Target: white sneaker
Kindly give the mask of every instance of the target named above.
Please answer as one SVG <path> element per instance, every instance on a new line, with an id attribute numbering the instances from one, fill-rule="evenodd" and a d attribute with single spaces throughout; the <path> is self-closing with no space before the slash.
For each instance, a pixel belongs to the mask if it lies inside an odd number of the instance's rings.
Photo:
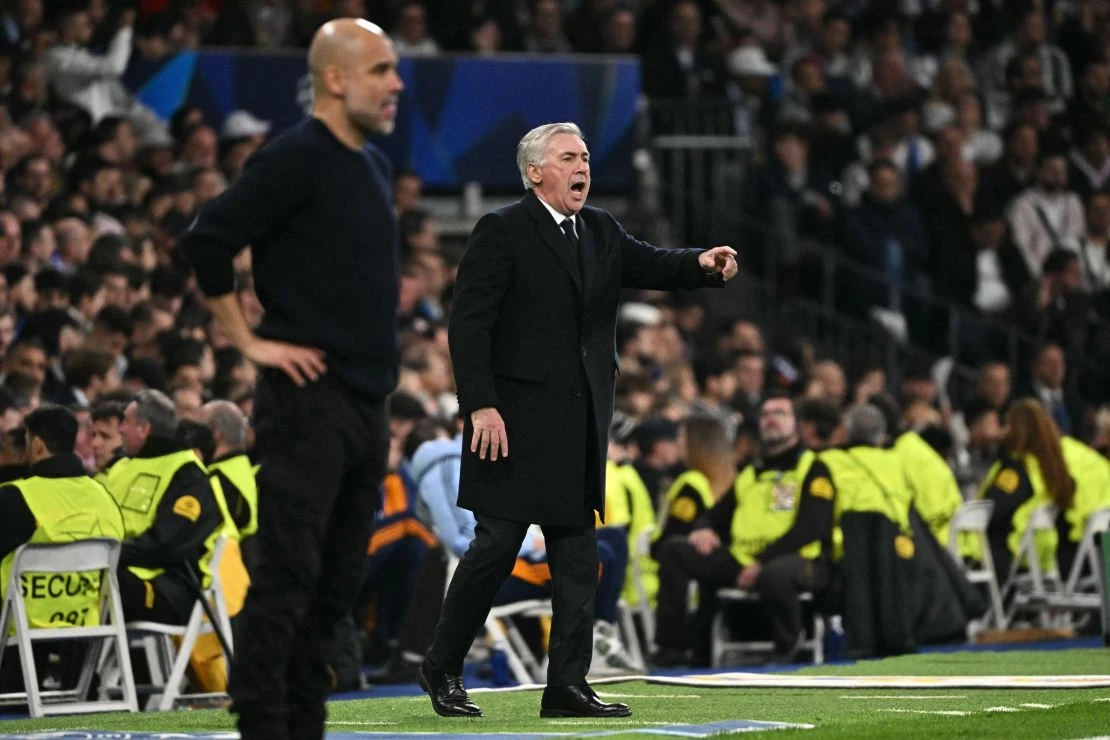
<path id="1" fill-rule="evenodd" d="M 643 666 L 638 666 L 627 654 L 620 640 L 615 626 L 602 621 L 595 622 L 593 646 L 593 657 L 588 677 L 600 677 L 630 675 L 635 675 L 644 672 Z"/>

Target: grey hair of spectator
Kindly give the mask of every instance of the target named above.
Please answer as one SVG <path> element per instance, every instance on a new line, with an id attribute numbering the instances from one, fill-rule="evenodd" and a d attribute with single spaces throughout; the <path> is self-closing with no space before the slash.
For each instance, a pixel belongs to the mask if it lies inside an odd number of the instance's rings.
<path id="1" fill-rule="evenodd" d="M 583 139 L 582 130 L 575 124 L 571 122 L 562 122 L 541 125 L 526 133 L 519 143 L 517 149 L 516 160 L 524 186 L 526 190 L 534 189 L 535 185 L 528 177 L 527 169 L 529 165 L 542 165 L 550 140 L 555 136 L 561 134 L 570 134 Z"/>
<path id="2" fill-rule="evenodd" d="M 887 431 L 885 418 L 881 411 L 873 405 L 868 404 L 852 408 L 845 417 L 845 427 L 849 444 L 857 445 L 880 446 L 883 442 Z"/>
<path id="3" fill-rule="evenodd" d="M 225 444 L 237 450 L 245 449 L 247 443 L 248 421 L 246 417 L 238 406 L 228 400 L 214 400 L 204 406 L 208 414 L 208 422 L 211 427 L 219 436 Z"/>
<path id="4" fill-rule="evenodd" d="M 164 393 L 151 389 L 147 389 L 140 392 L 135 399 L 137 421 L 150 425 L 152 436 L 172 438 L 176 433 L 178 420 L 174 404 Z"/>

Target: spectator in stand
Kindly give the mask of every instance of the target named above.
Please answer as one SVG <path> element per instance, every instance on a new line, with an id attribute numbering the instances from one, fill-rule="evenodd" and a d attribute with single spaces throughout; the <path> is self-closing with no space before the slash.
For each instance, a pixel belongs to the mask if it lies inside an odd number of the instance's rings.
<path id="1" fill-rule="evenodd" d="M 890 161 L 872 163 L 869 171 L 871 184 L 860 205 L 845 214 L 843 249 L 851 258 L 883 274 L 896 285 L 920 290 L 927 288 L 929 255 L 928 241 L 917 208 L 903 198 L 898 170 Z M 847 299 L 849 307 L 861 314 L 869 315 L 897 336 L 905 337 L 909 328 L 906 323 L 916 323 L 914 335 L 920 335 L 922 316 L 904 316 L 904 311 L 913 305 L 912 301 L 886 291 L 881 283 L 871 280 L 861 280 L 853 289 Z"/>
<path id="2" fill-rule="evenodd" d="M 1066 435 L 1079 434 L 1085 422 L 1080 400 L 1072 393 L 1065 389 L 1068 365 L 1064 350 L 1061 346 L 1054 344 L 1047 344 L 1038 351 L 1032 367 L 1032 380 L 1026 394 L 1037 400 L 1043 405 L 1055 422 L 1061 433 Z"/>
<path id="3" fill-rule="evenodd" d="M 530 26 L 524 35 L 523 42 L 524 51 L 535 54 L 540 53 L 569 53 L 572 49 L 570 43 L 562 31 L 562 10 L 559 0 L 536 0 L 532 5 L 532 10 Z"/>
<path id="4" fill-rule="evenodd" d="M 416 0 L 408 0 L 400 5 L 396 12 L 394 29 L 391 34 L 394 44 L 395 51 L 401 56 L 433 56 L 439 54 L 440 49 L 436 41 L 428 34 L 427 9 L 424 3 Z"/>
<path id="5" fill-rule="evenodd" d="M 678 0 L 671 9 L 669 24 L 669 36 L 664 45 L 649 52 L 643 60 L 642 75 L 645 92 L 652 98 L 680 98 L 718 95 L 723 91 L 724 77 L 720 64 L 711 56 L 701 40 L 702 30 L 702 15 L 698 4 L 692 0 Z"/>
<path id="6" fill-rule="evenodd" d="M 1077 251 L 1083 276 L 1083 290 L 1089 293 L 1099 293 L 1110 289 L 1110 259 L 1108 259 L 1108 246 L 1110 246 L 1110 193 L 1093 193 L 1087 201 L 1085 234 L 1080 238 Z"/>
<path id="7" fill-rule="evenodd" d="M 835 213 L 828 195 L 828 181 L 823 179 L 820 172 L 809 166 L 810 152 L 806 132 L 798 126 L 781 126 L 775 133 L 772 161 L 758 172 L 753 180 L 753 196 L 748 211 L 753 215 L 757 215 L 771 226 L 761 247 L 765 261 L 769 259 L 771 250 L 776 252 L 776 260 L 786 270 L 795 272 L 810 241 L 822 239 L 832 233 L 832 223 Z"/>
<path id="8" fill-rule="evenodd" d="M 1110 125 L 1110 64 L 1101 59 L 1094 59 L 1088 63 L 1081 76 L 1076 95 L 1072 99 L 1069 105 L 1067 115 L 1068 122 L 1073 132 L 1091 129 L 1104 128 Z"/>
<path id="9" fill-rule="evenodd" d="M 1082 202 L 1075 192 L 1067 189 L 1068 177 L 1066 157 L 1055 154 L 1045 154 L 1039 164 L 1036 184 L 1026 190 L 1010 205 L 1008 218 L 1013 238 L 1023 257 L 1031 275 L 1039 277 L 1049 252 L 1060 248 L 1075 249 L 1085 230 L 1085 220 Z"/>
<path id="10" fill-rule="evenodd" d="M 1074 146 L 1069 153 L 1069 183 L 1071 190 L 1079 196 L 1082 202 L 1088 202 L 1094 193 L 1106 193 L 1110 187 L 1110 138 L 1106 129 L 1101 127 L 1090 127 L 1081 129 L 1073 129 Z"/>
<path id="11" fill-rule="evenodd" d="M 603 20 L 601 25 L 602 31 L 601 52 L 609 54 L 633 54 L 638 44 L 638 23 L 636 13 L 629 7 L 618 5 L 610 10 Z M 576 48 L 581 51 L 588 51 L 592 49 L 586 44 L 576 44 Z M 587 5 L 583 3 L 580 7 Z"/>
<path id="12" fill-rule="evenodd" d="M 985 178 L 986 190 L 994 207 L 1001 209 L 1008 207 L 1012 200 L 1035 182 L 1040 149 L 1036 128 L 1028 124 L 1018 124 L 1010 127 L 1004 135 L 1005 149 L 1003 156 L 989 171 Z"/>
<path id="13" fill-rule="evenodd" d="M 1014 59 L 1023 57 L 1038 60 L 1042 90 L 1052 99 L 1051 109 L 1054 114 L 1062 113 L 1068 99 L 1072 98 L 1073 84 L 1070 62 L 1062 50 L 1048 41 L 1046 21 L 1042 9 L 1028 10 L 1018 18 L 1018 25 L 1012 41 L 1005 42 L 989 53 L 981 73 L 983 89 L 996 100 L 1004 99 L 1007 77 L 1007 68 Z"/>

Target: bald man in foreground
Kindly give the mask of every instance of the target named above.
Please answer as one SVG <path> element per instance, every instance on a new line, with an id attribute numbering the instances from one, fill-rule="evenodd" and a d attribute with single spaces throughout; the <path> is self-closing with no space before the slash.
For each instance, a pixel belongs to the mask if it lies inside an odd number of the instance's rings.
<path id="1" fill-rule="evenodd" d="M 331 680 L 323 649 L 337 622 L 350 610 L 377 507 L 377 490 L 386 465 L 389 433 L 385 399 L 397 383 L 399 350 L 397 311 L 399 287 L 398 230 L 391 204 L 392 173 L 386 157 L 366 140 L 370 134 L 392 132 L 402 85 L 391 41 L 378 27 L 364 20 L 342 19 L 326 23 L 313 38 L 308 57 L 314 92 L 313 114 L 266 145 L 247 164 L 238 181 L 202 210 L 183 242 L 210 306 L 238 348 L 263 369 L 256 392 L 255 425 L 260 471 L 260 557 L 242 616 L 242 639 L 237 641 L 229 686 L 243 739 L 322 738 Z M 251 330 L 236 299 L 232 260 L 246 245 L 252 246 L 254 285 L 267 313 L 256 333 Z"/>

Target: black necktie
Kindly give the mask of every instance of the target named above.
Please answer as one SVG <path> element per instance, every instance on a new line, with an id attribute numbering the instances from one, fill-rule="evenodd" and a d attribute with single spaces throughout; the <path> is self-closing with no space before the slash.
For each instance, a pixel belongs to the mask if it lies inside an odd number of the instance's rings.
<path id="1" fill-rule="evenodd" d="M 563 220 L 560 225 L 571 249 L 572 260 L 576 263 L 580 277 L 582 270 L 582 256 L 580 250 L 580 243 L 575 231 L 573 219 L 568 217 Z"/>

